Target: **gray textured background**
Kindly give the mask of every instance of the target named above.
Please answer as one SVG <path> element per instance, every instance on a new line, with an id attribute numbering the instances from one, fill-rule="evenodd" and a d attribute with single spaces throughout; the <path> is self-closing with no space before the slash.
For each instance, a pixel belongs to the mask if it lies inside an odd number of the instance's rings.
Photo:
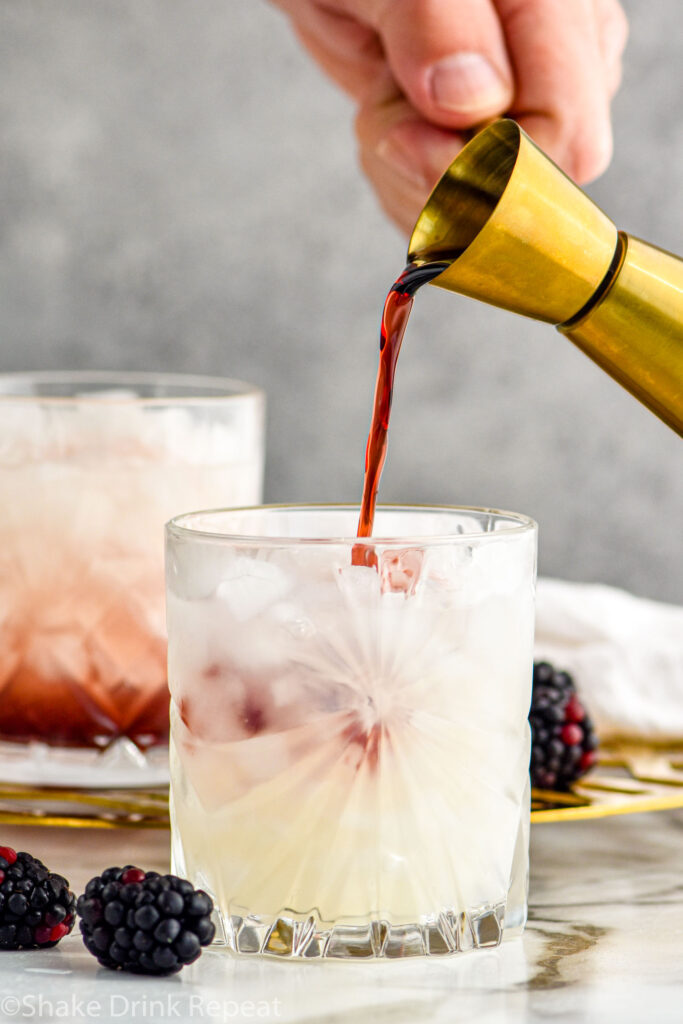
<path id="1" fill-rule="evenodd" d="M 1 263 L 0 270 L 0 370 L 73 367 L 183 370 L 235 375 L 264 385 L 270 399 L 267 497 L 272 500 L 357 500 L 376 361 L 378 320 L 383 293 L 402 263 L 405 242 L 384 219 L 356 165 L 349 103 L 310 65 L 278 12 L 256 0 L 0 0 Z M 547 574 L 615 583 L 658 598 L 681 601 L 683 479 L 680 440 L 549 328 L 426 288 L 418 302 L 401 360 L 383 499 L 458 502 L 508 507 L 534 515 L 541 527 L 541 570 Z M 622 227 L 674 251 L 683 252 L 681 0 L 626 3 L 632 24 L 625 83 L 615 108 L 616 152 L 612 168 L 590 191 Z"/>

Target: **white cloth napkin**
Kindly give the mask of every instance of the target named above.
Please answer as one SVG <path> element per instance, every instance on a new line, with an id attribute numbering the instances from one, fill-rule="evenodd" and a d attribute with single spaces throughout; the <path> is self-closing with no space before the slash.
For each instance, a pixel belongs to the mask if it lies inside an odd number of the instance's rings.
<path id="1" fill-rule="evenodd" d="M 605 585 L 573 583 L 541 577 L 537 586 L 535 658 L 547 661 L 571 673 L 602 739 L 612 736 L 635 737 L 652 740 L 683 740 L 683 608 L 633 596 L 627 592 Z"/>

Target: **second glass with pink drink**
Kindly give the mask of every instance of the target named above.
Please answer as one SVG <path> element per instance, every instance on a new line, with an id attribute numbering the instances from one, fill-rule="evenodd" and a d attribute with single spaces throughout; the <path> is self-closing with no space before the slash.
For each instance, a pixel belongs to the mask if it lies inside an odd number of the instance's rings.
<path id="1" fill-rule="evenodd" d="M 58 763 L 77 767 L 74 752 L 101 752 L 110 764 L 135 770 L 143 762 L 141 752 L 166 745 L 168 736 L 168 700 L 163 582 L 163 523 L 179 509 L 259 501 L 262 489 L 264 398 L 259 390 L 232 380 L 170 375 L 95 373 L 42 373 L 0 376 L 0 765 L 5 774 L 31 778 L 30 761 L 51 781 L 59 780 Z M 95 767 L 103 757 L 90 756 L 81 762 Z M 70 766 L 69 781 L 79 781 Z"/>

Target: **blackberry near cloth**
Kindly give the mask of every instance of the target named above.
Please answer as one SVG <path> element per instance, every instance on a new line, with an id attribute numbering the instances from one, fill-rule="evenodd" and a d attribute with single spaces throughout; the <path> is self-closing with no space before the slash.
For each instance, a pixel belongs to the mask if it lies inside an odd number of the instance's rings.
<path id="1" fill-rule="evenodd" d="M 533 671 L 532 701 L 529 716 L 532 737 L 531 752 L 531 781 L 534 788 L 564 790 L 586 773 L 596 760 L 597 737 L 592 722 L 577 695 L 573 679 L 567 672 L 556 669 L 547 662 L 536 662 Z"/>

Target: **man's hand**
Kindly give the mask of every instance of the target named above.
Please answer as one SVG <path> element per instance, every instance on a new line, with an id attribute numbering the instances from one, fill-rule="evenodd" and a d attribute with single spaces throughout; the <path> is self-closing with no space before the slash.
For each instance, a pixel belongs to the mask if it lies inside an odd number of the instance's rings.
<path id="1" fill-rule="evenodd" d="M 514 118 L 562 168 L 580 184 L 593 179 L 608 166 L 612 145 L 609 105 L 620 83 L 622 55 L 628 34 L 627 20 L 617 0 L 274 0 L 290 15 L 298 36 L 323 69 L 359 103 L 356 124 L 361 163 L 389 216 L 405 231 L 410 231 L 431 187 L 465 142 L 467 131 L 505 112 Z"/>

